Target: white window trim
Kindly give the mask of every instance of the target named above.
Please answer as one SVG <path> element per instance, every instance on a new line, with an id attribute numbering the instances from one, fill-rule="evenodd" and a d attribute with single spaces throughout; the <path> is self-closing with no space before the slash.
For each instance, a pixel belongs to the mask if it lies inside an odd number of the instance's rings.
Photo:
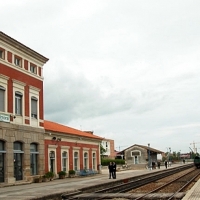
<path id="1" fill-rule="evenodd" d="M 2 53 L 3 57 L 0 57 L 1 60 L 5 60 L 5 54 L 6 50 L 2 48 L 0 50 Z"/>
<path id="2" fill-rule="evenodd" d="M 141 156 L 141 151 L 139 150 L 132 150 L 131 153 L 131 157 L 132 157 L 139 156 L 137 157 Z M 132 152 L 139 152 L 139 155 L 132 155 Z"/>
<path id="3" fill-rule="evenodd" d="M 38 69 L 37 65 L 33 64 L 34 63 L 29 62 L 29 71 L 34 74 L 37 75 L 38 75 Z M 36 72 L 31 71 L 31 65 L 36 71 Z"/>
<path id="4" fill-rule="evenodd" d="M 54 151 L 55 155 L 54 163 L 55 165 L 55 169 L 54 173 L 57 174 L 57 161 L 56 150 L 58 146 L 56 145 L 48 145 L 48 171 L 50 171 L 50 159 L 49 155 L 51 151 Z"/>
<path id="5" fill-rule="evenodd" d="M 0 75 L 0 85 L 5 88 L 5 95 L 4 99 L 5 97 L 4 101 L 5 99 L 4 106 L 5 106 L 4 110 L 6 110 L 3 112 L 7 113 L 7 109 L 8 105 L 7 107 L 8 99 L 8 83 L 9 77 L 5 76 L 1 74 Z"/>
<path id="6" fill-rule="evenodd" d="M 97 170 L 97 152 L 96 151 L 92 151 L 92 169 L 94 164 L 93 162 L 93 158 L 94 160 L 93 154 L 95 154 L 95 169 L 93 170 Z"/>
<path id="7" fill-rule="evenodd" d="M 74 153 L 77 152 L 78 152 L 78 161 L 77 166 L 78 164 L 77 168 L 79 168 L 76 170 L 80 170 L 80 152 L 77 148 L 76 150 L 73 150 L 73 169 L 75 169 L 74 157 Z"/>
<path id="8" fill-rule="evenodd" d="M 89 151 L 83 151 L 83 166 L 85 169 L 85 158 L 84 154 L 87 153 L 87 167 L 89 170 Z"/>
<path id="9" fill-rule="evenodd" d="M 15 117 L 15 93 L 18 92 L 22 93 L 22 116 L 20 116 L 16 115 L 16 117 L 14 121 L 13 122 L 15 123 L 22 124 L 26 123 L 24 122 L 25 112 L 25 101 L 24 88 L 26 84 L 22 82 L 18 81 L 14 79 L 12 80 L 13 82 L 13 114 Z"/>
<path id="10" fill-rule="evenodd" d="M 61 170 L 63 170 L 63 158 L 62 153 L 65 152 L 66 152 L 67 156 L 66 161 L 67 159 L 66 167 L 66 171 L 68 174 L 69 168 L 69 153 L 68 149 L 62 149 L 61 147 L 61 157 L 60 155 L 61 159 Z"/>
<path id="11" fill-rule="evenodd" d="M 24 60 L 24 59 L 19 56 L 15 54 L 13 54 L 13 64 L 18 67 L 23 68 L 24 68 L 24 62 L 23 64 Z M 19 65 L 17 65 L 15 61 L 16 61 L 17 58 L 19 61 Z"/>
<path id="12" fill-rule="evenodd" d="M 29 113 L 30 125 L 35 127 L 39 127 L 40 117 L 39 109 L 40 101 L 39 95 L 40 89 L 36 88 L 32 86 L 29 86 Z M 37 119 L 31 117 L 31 98 L 34 97 L 37 99 Z"/>

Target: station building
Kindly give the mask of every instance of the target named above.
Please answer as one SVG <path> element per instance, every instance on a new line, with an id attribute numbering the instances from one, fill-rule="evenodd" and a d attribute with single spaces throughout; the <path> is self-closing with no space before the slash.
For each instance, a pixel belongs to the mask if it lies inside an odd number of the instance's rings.
<path id="1" fill-rule="evenodd" d="M 100 163 L 100 145 L 103 138 L 96 136 L 90 131 L 85 132 L 62 125 L 57 123 L 44 120 L 43 83 L 43 66 L 49 60 L 47 58 L 0 31 L 0 184 L 13 184 L 19 181 L 32 181 L 39 175 L 43 175 L 46 171 L 51 171 L 55 173 L 62 171 L 88 169 L 98 170 Z"/>
<path id="2" fill-rule="evenodd" d="M 45 57 L 14 39 L 10 37 L 2 32 L 0 32 L 0 182 L 11 183 L 21 180 L 28 180 L 36 174 L 42 174 L 44 171 L 44 122 L 43 99 L 43 66 L 49 59 Z"/>
<path id="3" fill-rule="evenodd" d="M 116 153 L 114 149 L 114 140 L 105 138 L 104 137 L 101 143 L 102 147 L 107 151 L 103 154 L 103 157 L 110 158 L 110 159 L 114 159 L 116 157 Z"/>
<path id="4" fill-rule="evenodd" d="M 83 131 L 72 128 L 64 125 L 49 121 L 45 120 L 44 122 L 45 134 L 45 140 L 44 144 L 45 152 L 45 171 L 52 171 L 56 176 L 59 171 L 65 171 L 67 174 L 69 170 L 81 171 L 79 170 L 89 169 L 95 171 L 99 170 L 98 166 L 101 164 L 100 157 L 100 145 L 103 138 L 98 136 L 94 135 L 92 131 Z"/>
<path id="5" fill-rule="evenodd" d="M 127 165 L 131 166 L 132 169 L 137 169 L 149 167 L 152 167 L 152 162 L 157 163 L 157 158 L 158 154 L 162 154 L 163 152 L 154 148 L 147 146 L 135 144 L 119 152 L 118 153 L 118 157 L 120 157 L 125 160 Z"/>

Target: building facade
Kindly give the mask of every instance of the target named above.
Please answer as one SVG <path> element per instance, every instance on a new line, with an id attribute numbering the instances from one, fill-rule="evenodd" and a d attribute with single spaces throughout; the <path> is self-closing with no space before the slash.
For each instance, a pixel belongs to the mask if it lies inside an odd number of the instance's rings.
<path id="1" fill-rule="evenodd" d="M 151 167 L 153 162 L 156 163 L 157 163 L 157 156 L 158 154 L 162 154 L 163 152 L 153 148 L 149 146 L 135 144 L 127 148 L 122 151 L 118 152 L 118 156 L 119 156 L 127 162 L 125 163 L 133 168 L 131 169 L 138 169 L 142 168 Z"/>
<path id="2" fill-rule="evenodd" d="M 43 91 L 43 66 L 48 60 L 47 58 L 5 34 L 0 31 L 0 184 L 12 184 L 18 181 L 32 181 L 40 175 L 44 175 L 48 171 L 52 171 L 56 176 L 59 171 L 68 171 L 72 169 L 76 171 L 86 169 L 99 170 L 101 162 L 100 159 L 100 145 L 103 139 L 95 135 L 90 131 L 82 131 L 65 126 L 57 123 L 44 120 Z M 111 141 L 110 146 L 114 148 L 114 142 Z"/>
<path id="3" fill-rule="evenodd" d="M 114 140 L 110 139 L 108 139 L 104 138 L 101 144 L 102 146 L 106 151 L 103 155 L 105 157 L 112 159 L 114 159 L 116 155 L 114 148 Z"/>
<path id="4" fill-rule="evenodd" d="M 93 132 L 88 132 L 78 130 L 64 125 L 49 121 L 45 120 L 44 122 L 45 134 L 45 140 L 44 144 L 45 152 L 45 172 L 52 171 L 56 176 L 59 171 L 65 171 L 67 174 L 69 170 L 73 170 L 78 171 L 85 169 L 90 169 L 96 171 L 100 170 L 97 168 L 100 164 L 100 145 L 103 138 L 100 137 L 93 134 Z"/>
<path id="5" fill-rule="evenodd" d="M 21 180 L 27 181 L 32 180 L 34 176 L 44 173 L 44 120 L 43 97 L 43 66 L 48 60 L 47 58 L 12 38 L 0 31 L 0 183 L 14 183 Z"/>

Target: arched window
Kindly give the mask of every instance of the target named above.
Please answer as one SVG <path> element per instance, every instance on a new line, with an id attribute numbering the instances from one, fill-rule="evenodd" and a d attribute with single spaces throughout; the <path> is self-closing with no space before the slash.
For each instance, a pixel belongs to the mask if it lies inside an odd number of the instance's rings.
<path id="1" fill-rule="evenodd" d="M 17 180 L 21 180 L 23 179 L 22 166 L 22 160 L 24 151 L 22 149 L 22 143 L 20 142 L 14 142 L 14 176 L 16 179 Z"/>
<path id="2" fill-rule="evenodd" d="M 38 168 L 37 170 L 38 166 L 37 168 L 38 162 L 38 155 L 39 153 L 37 147 L 38 149 L 38 145 L 34 143 L 31 143 L 30 146 L 30 161 L 31 175 L 35 175 L 38 174 Z"/>
<path id="3" fill-rule="evenodd" d="M 62 171 L 68 172 L 66 171 L 68 171 L 67 167 L 68 159 L 67 153 L 68 152 L 64 151 L 62 153 Z"/>
<path id="4" fill-rule="evenodd" d="M 78 170 L 78 161 L 79 157 L 78 156 L 78 152 L 74 152 L 74 170 Z"/>
<path id="5" fill-rule="evenodd" d="M 92 156 L 92 167 L 94 171 L 96 168 L 96 153 L 93 153 Z"/>
<path id="6" fill-rule="evenodd" d="M 0 111 L 5 112 L 5 88 L 1 86 L 0 87 Z"/>
<path id="7" fill-rule="evenodd" d="M 88 153 L 86 151 L 84 154 L 84 169 L 88 169 Z"/>
<path id="8" fill-rule="evenodd" d="M 0 182 L 4 182 L 4 173 L 5 175 L 4 171 L 4 167 L 5 163 L 4 164 L 5 158 L 5 153 L 6 153 L 5 149 L 5 145 L 4 141 L 1 141 L 0 139 Z"/>
<path id="9" fill-rule="evenodd" d="M 49 155 L 50 161 L 50 171 L 55 173 L 56 168 L 55 167 L 55 163 L 56 165 L 55 160 L 55 151 L 50 151 Z"/>

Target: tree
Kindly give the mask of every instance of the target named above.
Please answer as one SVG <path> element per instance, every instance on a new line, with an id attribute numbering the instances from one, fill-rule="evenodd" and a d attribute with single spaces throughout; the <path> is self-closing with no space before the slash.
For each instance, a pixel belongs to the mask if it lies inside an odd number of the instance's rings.
<path id="1" fill-rule="evenodd" d="M 104 153 L 105 154 L 107 150 L 102 146 L 102 143 L 100 146 L 100 151 L 101 157 L 104 157 Z"/>

